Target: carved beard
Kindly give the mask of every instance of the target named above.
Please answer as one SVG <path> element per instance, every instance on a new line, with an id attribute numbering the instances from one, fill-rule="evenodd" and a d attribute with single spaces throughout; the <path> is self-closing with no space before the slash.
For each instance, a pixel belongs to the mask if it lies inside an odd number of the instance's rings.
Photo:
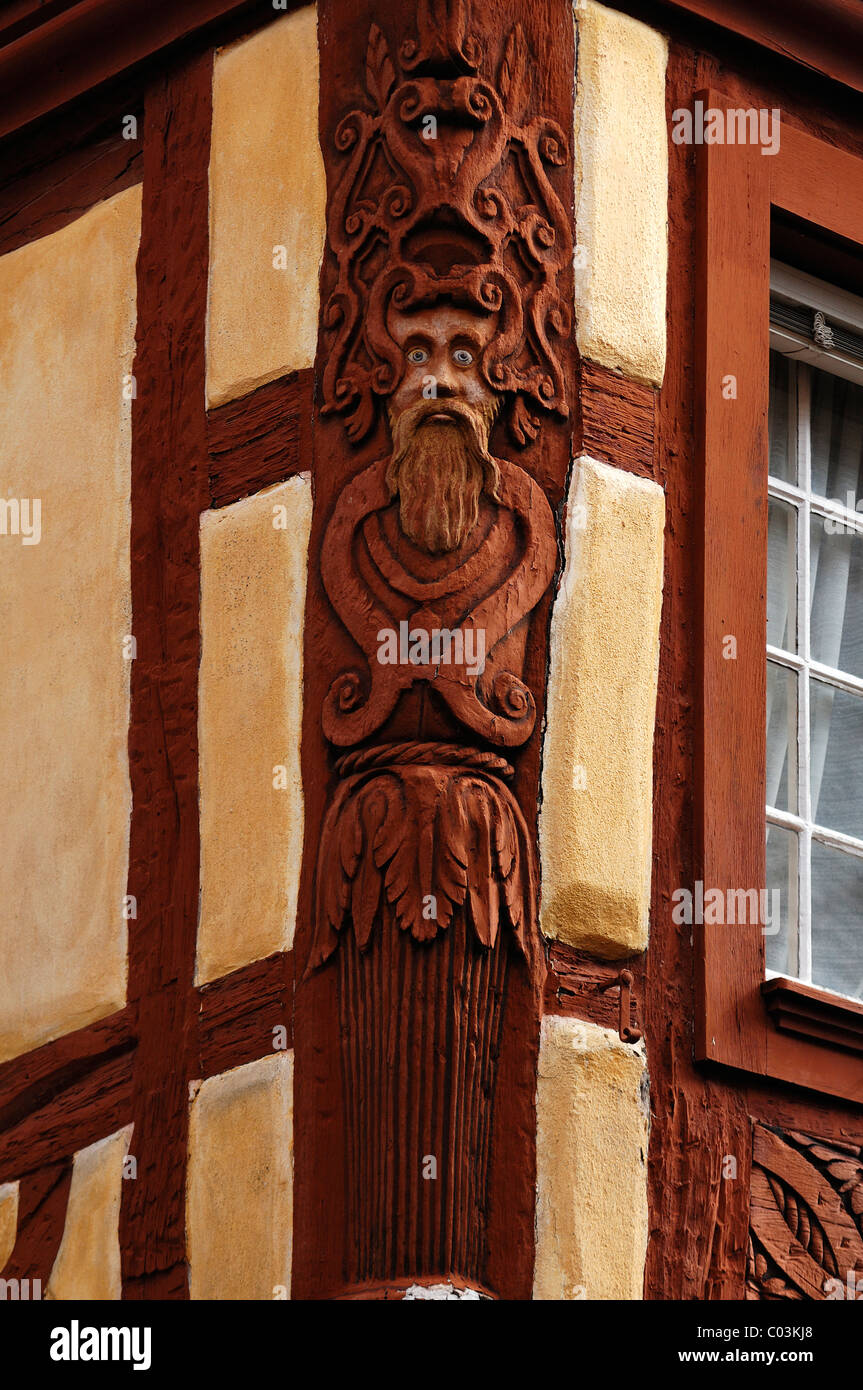
<path id="1" fill-rule="evenodd" d="M 401 528 L 414 543 L 433 554 L 458 550 L 478 521 L 480 498 L 484 490 L 496 500 L 500 471 L 488 451 L 489 434 L 499 405 L 495 400 L 472 407 L 461 401 L 424 401 L 396 416 L 390 414 L 394 451 L 385 477 L 391 496 L 399 495 Z M 452 415 L 452 422 L 429 421 L 428 417 L 438 414 Z"/>

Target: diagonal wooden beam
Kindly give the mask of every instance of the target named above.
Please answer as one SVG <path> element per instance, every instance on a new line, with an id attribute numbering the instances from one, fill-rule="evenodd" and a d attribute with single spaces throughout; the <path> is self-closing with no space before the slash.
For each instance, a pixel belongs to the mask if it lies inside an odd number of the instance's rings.
<path id="1" fill-rule="evenodd" d="M 293 1045 L 292 1007 L 294 962 L 292 953 L 278 953 L 253 963 L 201 988 L 199 994 L 198 1036 L 200 1061 L 198 1075 L 204 1078 L 271 1054 L 277 1041 L 290 1049 Z M 285 1028 L 284 1036 L 274 1034 L 275 1028 Z"/>
<path id="2" fill-rule="evenodd" d="M 208 414 L 207 427 L 210 456 L 210 494 L 213 507 L 225 506 L 310 467 L 313 399 L 313 370 L 309 368 L 288 374 L 236 400 L 211 409 Z"/>

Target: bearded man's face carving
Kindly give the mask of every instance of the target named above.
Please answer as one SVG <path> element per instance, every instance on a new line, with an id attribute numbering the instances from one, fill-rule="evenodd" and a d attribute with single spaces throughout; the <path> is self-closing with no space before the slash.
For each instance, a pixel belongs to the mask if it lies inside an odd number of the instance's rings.
<path id="1" fill-rule="evenodd" d="M 496 318 L 445 305 L 413 313 L 391 314 L 388 328 L 404 354 L 404 375 L 388 406 L 394 453 L 386 475 L 391 494 L 399 496 L 401 528 L 412 541 L 431 553 L 449 552 L 461 546 L 478 519 L 479 500 L 484 490 L 496 497 L 499 470 L 488 449 L 490 431 L 501 400 L 480 375 L 480 356 L 496 330 Z"/>

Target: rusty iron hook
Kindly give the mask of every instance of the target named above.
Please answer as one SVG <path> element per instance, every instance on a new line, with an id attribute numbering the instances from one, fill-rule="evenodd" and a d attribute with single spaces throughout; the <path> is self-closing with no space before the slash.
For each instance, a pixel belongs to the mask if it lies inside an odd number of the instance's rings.
<path id="1" fill-rule="evenodd" d="M 633 978 L 632 971 L 625 969 L 620 972 L 618 977 L 603 987 L 602 992 L 607 992 L 616 987 L 620 987 L 618 1032 L 621 1041 L 631 1044 L 637 1043 L 643 1036 L 642 1031 L 638 1028 L 630 1025 Z"/>

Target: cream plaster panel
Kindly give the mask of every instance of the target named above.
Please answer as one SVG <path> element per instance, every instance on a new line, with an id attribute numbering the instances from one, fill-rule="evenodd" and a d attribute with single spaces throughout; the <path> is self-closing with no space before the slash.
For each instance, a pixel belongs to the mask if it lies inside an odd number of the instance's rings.
<path id="1" fill-rule="evenodd" d="M 140 229 L 141 191 L 135 186 L 96 206 L 61 230 L 0 258 L 0 498 L 40 499 L 42 532 L 38 544 L 24 544 L 21 535 L 0 534 L 0 620 L 5 658 L 0 666 L 0 766 L 4 770 L 0 795 L 0 1061 L 122 1008 L 126 991 L 126 926 L 121 912 L 126 889 L 131 795 L 127 753 L 130 665 L 123 655 L 123 639 L 131 630 L 129 537 L 131 401 L 124 399 L 124 377 L 132 371 L 136 314 L 136 257 Z"/>
<path id="2" fill-rule="evenodd" d="M 540 845 L 542 872 L 541 922 L 544 933 L 601 956 L 615 959 L 646 948 L 650 889 L 652 821 L 652 762 L 663 573 L 664 495 L 659 485 L 583 456 L 575 462 L 566 513 L 566 565 L 552 616 L 547 714 L 543 751 Z"/>
<path id="3" fill-rule="evenodd" d="M 308 543 L 312 509 L 311 481 L 303 474 L 231 506 L 201 515 L 201 598 L 202 654 L 199 677 L 199 724 L 201 811 L 201 905 L 197 947 L 197 979 L 200 984 L 292 945 L 303 840 L 303 798 L 300 759 L 302 719 L 302 654 Z"/>
<path id="4" fill-rule="evenodd" d="M 19 1200 L 19 1184 L 15 1182 L 0 1184 L 0 1275 L 11 1255 L 16 1241 Z"/>
<path id="5" fill-rule="evenodd" d="M 289 1295 L 291 1275 L 293 1152 L 293 1052 L 280 1052 L 203 1081 L 191 1105 L 187 1190 L 187 1226 L 191 1298 L 197 1300 L 270 1300 Z"/>
<path id="6" fill-rule="evenodd" d="M 610 1030 L 576 1020 L 550 1015 L 543 1019 L 538 1072 L 537 1111 L 537 1242 L 534 1294 L 535 1300 L 615 1299 L 634 1300 L 643 1297 L 643 1276 L 648 1227 L 646 1165 L 648 1134 L 647 1072 L 642 1046 L 628 1047 Z"/>
<path id="7" fill-rule="evenodd" d="M 287 372 L 313 365 L 317 335 L 318 281 L 325 231 L 325 175 L 318 140 L 318 56 L 315 6 L 305 7 L 268 25 L 253 36 L 217 53 L 214 70 L 212 139 L 210 166 L 210 265 L 207 370 L 207 393 L 210 406 L 230 400 Z M 285 269 L 274 266 L 274 247 L 285 247 Z"/>
<path id="8" fill-rule="evenodd" d="M 75 1154 L 63 1235 L 46 1290 L 46 1298 L 60 1300 L 120 1300 L 122 1293 L 121 1262 L 119 1239 L 119 1222 L 124 1160 L 128 1152 L 132 1129 L 131 1125 Z"/>
<path id="9" fill-rule="evenodd" d="M 575 128 L 576 226 L 577 230 L 576 281 L 577 344 L 581 355 L 645 382 L 661 385 L 665 366 L 668 172 L 665 78 L 668 40 L 642 23 L 590 0 L 575 6 L 577 53 Z"/>

